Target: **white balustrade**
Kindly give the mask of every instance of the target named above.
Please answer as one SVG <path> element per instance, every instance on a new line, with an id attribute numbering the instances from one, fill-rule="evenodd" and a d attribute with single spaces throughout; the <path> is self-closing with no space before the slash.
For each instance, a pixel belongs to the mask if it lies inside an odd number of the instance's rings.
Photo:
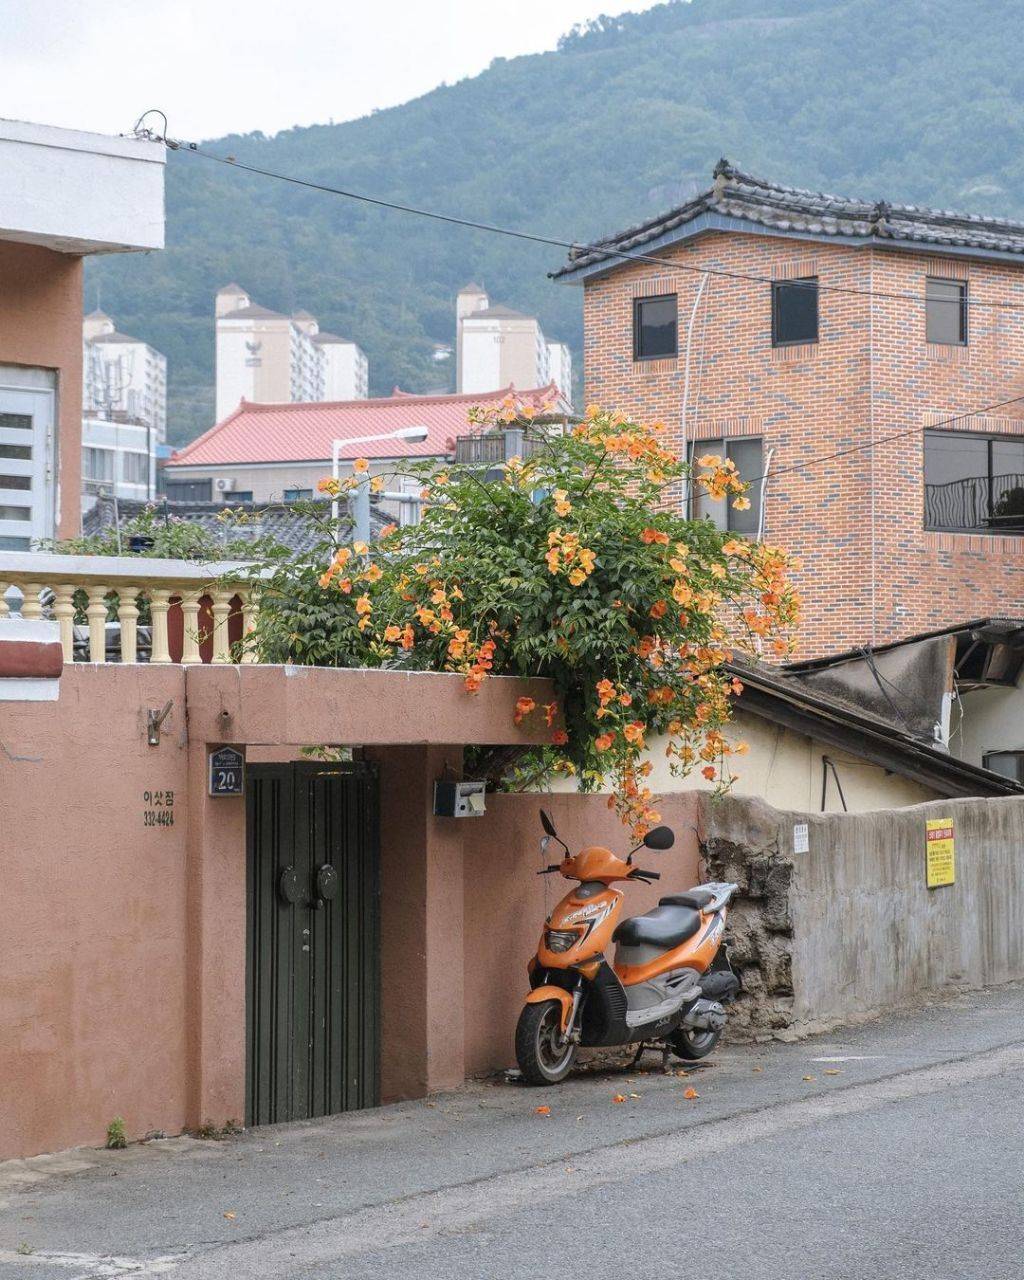
<path id="1" fill-rule="evenodd" d="M 0 551 L 0 618 L 19 612 L 26 620 L 50 617 L 57 621 L 66 663 L 75 661 L 76 628 L 83 641 L 87 636 L 88 661 L 105 663 L 108 623 L 116 618 L 122 664 L 139 660 L 139 622 L 142 606 L 149 606 L 150 663 L 172 662 L 172 618 L 181 617 L 181 662 L 202 663 L 202 643 L 210 639 L 211 660 L 218 664 L 235 662 L 230 636 L 233 617 L 239 617 L 242 639 L 252 635 L 259 606 L 244 563 L 219 562 L 200 565 L 179 560 Z M 241 662 L 254 661 L 251 649 L 243 648 Z"/>

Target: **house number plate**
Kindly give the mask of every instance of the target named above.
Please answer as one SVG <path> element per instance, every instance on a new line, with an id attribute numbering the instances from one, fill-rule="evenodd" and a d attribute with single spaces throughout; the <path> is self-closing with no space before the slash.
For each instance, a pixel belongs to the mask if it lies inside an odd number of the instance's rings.
<path id="1" fill-rule="evenodd" d="M 244 771 L 245 759 L 243 753 L 233 748 L 225 747 L 210 753 L 208 758 L 209 770 L 209 788 L 208 792 L 210 796 L 239 796 L 243 794 L 244 786 Z"/>

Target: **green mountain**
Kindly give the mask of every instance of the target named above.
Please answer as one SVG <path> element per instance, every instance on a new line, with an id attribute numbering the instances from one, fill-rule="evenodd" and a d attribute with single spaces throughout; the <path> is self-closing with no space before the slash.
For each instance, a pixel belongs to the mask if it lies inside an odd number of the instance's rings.
<path id="1" fill-rule="evenodd" d="M 602 19 L 569 33 L 554 52 L 494 61 L 483 74 L 353 122 L 217 139 L 207 149 L 262 167 L 389 199 L 565 239 L 586 239 L 641 220 L 707 184 L 719 155 L 779 181 L 858 195 L 1024 217 L 1024 61 L 1020 57 L 1020 0 L 675 0 L 642 13 Z M 162 254 L 108 259 L 89 265 L 87 305 L 101 301 L 122 327 L 166 352 L 170 366 L 172 440 L 185 441 L 212 422 L 213 292 L 234 279 L 270 308 L 311 310 L 326 328 L 358 340 L 370 356 L 371 394 L 437 388 L 440 367 L 431 359 L 432 343 L 453 341 L 454 293 L 470 278 L 482 281 L 496 300 L 539 315 L 547 335 L 570 341 L 580 360 L 580 294 L 545 277 L 562 259 L 559 251 L 381 209 L 242 173 L 185 151 L 170 155 L 167 176 L 168 249 Z"/>

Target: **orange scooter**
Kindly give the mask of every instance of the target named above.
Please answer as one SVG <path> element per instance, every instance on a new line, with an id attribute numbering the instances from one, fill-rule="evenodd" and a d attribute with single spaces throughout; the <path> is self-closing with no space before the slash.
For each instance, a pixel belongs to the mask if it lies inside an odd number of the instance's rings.
<path id="1" fill-rule="evenodd" d="M 656 827 L 623 860 L 601 846 L 586 847 L 573 856 L 542 809 L 542 853 L 555 841 L 564 851 L 563 859 L 537 874 L 557 874 L 580 883 L 560 901 L 547 920 L 535 955 L 528 967 L 531 988 L 516 1029 L 516 1056 L 523 1080 L 532 1085 L 556 1084 L 567 1076 L 579 1047 L 654 1043 L 686 1060 L 702 1059 L 716 1047 L 726 1021 L 725 1004 L 736 996 L 740 987 L 722 943 L 728 906 L 739 886 L 729 883 L 706 883 L 686 892 L 663 897 L 653 911 L 617 922 L 624 894 L 610 886 L 617 881 L 654 882 L 660 874 L 631 864 L 640 847 L 663 852 L 674 845 L 674 834 L 667 826 Z M 613 964 L 609 964 L 604 953 L 610 942 L 617 944 Z"/>

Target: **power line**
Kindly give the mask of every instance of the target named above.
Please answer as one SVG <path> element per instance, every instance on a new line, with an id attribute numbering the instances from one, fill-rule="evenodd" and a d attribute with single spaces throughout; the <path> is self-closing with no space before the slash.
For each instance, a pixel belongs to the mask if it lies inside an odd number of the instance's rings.
<path id="1" fill-rule="evenodd" d="M 133 133 L 162 143 L 173 151 L 184 150 L 227 167 L 303 188 L 453 225 L 574 252 L 597 251 L 618 259 L 651 264 L 673 271 L 682 271 L 766 284 L 779 283 L 770 277 L 666 261 L 653 255 L 633 253 L 600 243 L 587 245 L 438 212 L 277 172 L 209 152 L 194 143 L 166 136 L 167 118 L 163 111 L 155 110 L 164 119 L 165 134 L 161 135 L 140 126 L 148 111 L 136 122 Z M 913 427 L 858 445 L 850 446 L 776 471 L 772 478 L 798 471 L 803 472 L 814 466 L 931 429 L 935 429 L 1020 402 L 1023 397 L 1019 395 L 931 423 Z M 847 294 L 921 303 L 928 302 L 927 296 L 863 289 L 814 281 L 806 282 L 806 286 Z M 1024 307 L 1008 302 L 989 302 L 968 298 L 965 305 L 1012 311 L 1024 311 Z M 763 475 L 752 478 L 749 482 L 752 486 L 767 477 Z M 801 285 L 800 280 L 788 280 L 788 285 Z"/>
<path id="2" fill-rule="evenodd" d="M 753 273 L 671 262 L 653 255 L 626 251 L 602 242 L 584 244 L 444 213 L 378 197 L 251 165 L 232 156 L 221 156 L 206 150 L 196 143 L 171 138 L 139 126 L 147 111 L 132 131 L 137 136 L 160 142 L 173 151 L 183 150 L 229 168 L 307 189 L 464 228 L 503 236 L 567 251 L 573 256 L 596 252 L 624 261 L 658 265 L 661 269 L 771 285 L 784 283 L 789 287 L 800 287 L 843 294 L 909 302 L 919 305 L 935 300 L 926 295 L 865 289 L 815 280 L 788 279 L 783 282 Z M 987 301 L 968 297 L 955 305 L 1024 313 L 1024 305 L 1003 301 Z"/>

